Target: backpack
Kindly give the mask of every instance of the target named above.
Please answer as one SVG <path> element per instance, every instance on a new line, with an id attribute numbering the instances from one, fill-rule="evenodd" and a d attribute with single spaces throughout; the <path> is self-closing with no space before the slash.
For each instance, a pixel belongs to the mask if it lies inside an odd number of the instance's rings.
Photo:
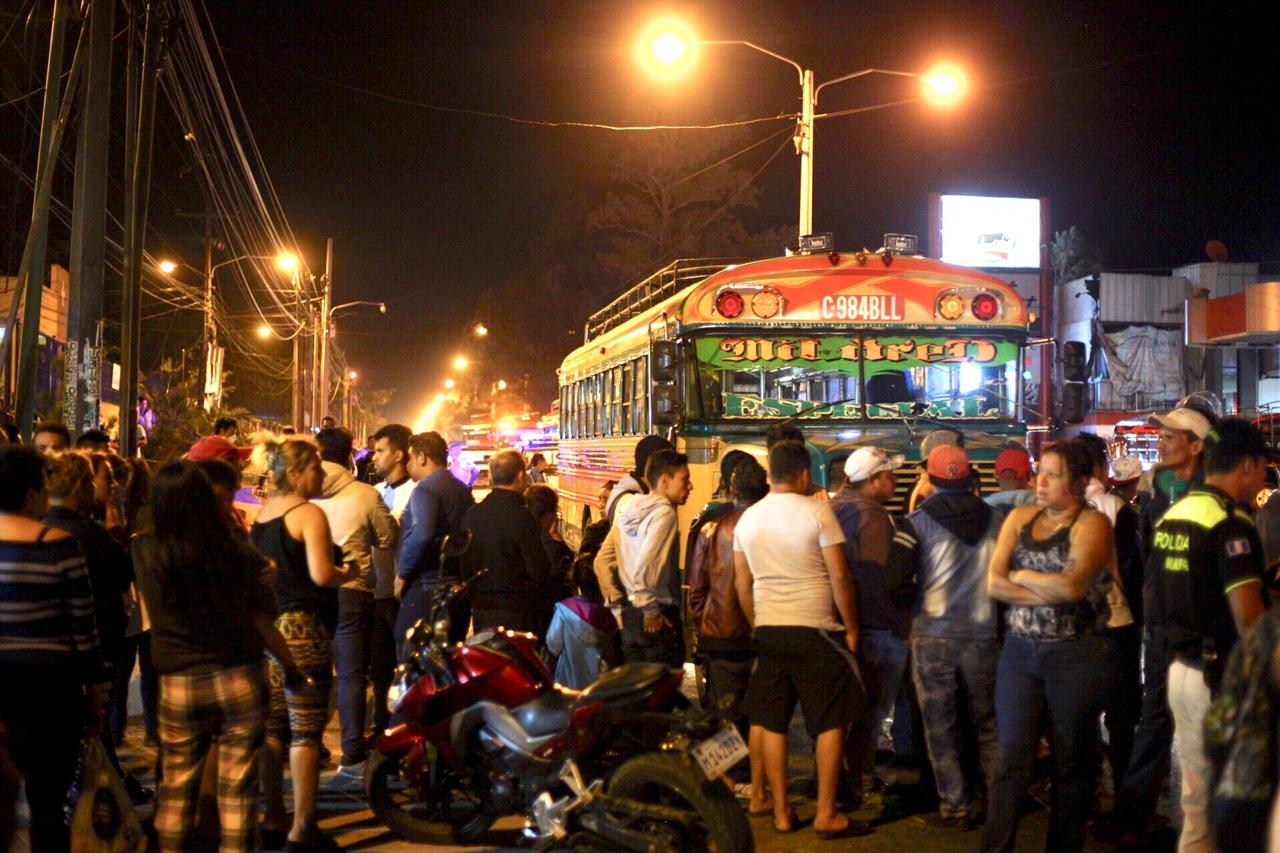
<path id="1" fill-rule="evenodd" d="M 1275 737 L 1280 699 L 1270 665 L 1280 639 L 1280 611 L 1272 610 L 1238 641 L 1229 658 L 1218 690 L 1210 705 L 1204 719 L 1204 745 L 1209 764 L 1209 816 L 1211 837 L 1217 849 L 1236 851 L 1265 850 L 1269 816 L 1277 781 L 1277 745 Z"/>

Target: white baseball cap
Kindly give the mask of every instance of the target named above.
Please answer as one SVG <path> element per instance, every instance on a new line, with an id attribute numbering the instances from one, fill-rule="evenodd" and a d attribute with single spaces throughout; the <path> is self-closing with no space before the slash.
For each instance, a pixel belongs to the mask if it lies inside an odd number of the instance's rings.
<path id="1" fill-rule="evenodd" d="M 1148 419 L 1148 423 L 1167 429 L 1189 432 L 1202 440 L 1207 437 L 1212 428 L 1210 421 L 1204 414 L 1192 408 L 1186 406 L 1175 408 L 1165 415 L 1152 414 Z"/>
<path id="2" fill-rule="evenodd" d="M 902 466 L 904 459 L 901 455 L 890 456 L 883 450 L 873 447 L 861 447 L 847 458 L 845 464 L 845 471 L 848 481 L 852 483 L 858 483 L 869 479 L 873 476 L 882 472 L 896 469 Z"/>

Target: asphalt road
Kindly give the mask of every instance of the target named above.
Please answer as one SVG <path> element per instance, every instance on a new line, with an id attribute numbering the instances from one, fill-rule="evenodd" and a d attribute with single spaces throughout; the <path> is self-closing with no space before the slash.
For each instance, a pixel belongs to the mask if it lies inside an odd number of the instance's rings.
<path id="1" fill-rule="evenodd" d="M 886 853 L 923 853 L 978 850 L 979 833 L 940 829 L 927 824 L 922 813 L 879 822 L 880 795 L 872 794 L 864 808 L 853 815 L 874 825 L 873 833 L 858 838 L 828 842 L 820 841 L 809 827 L 784 836 L 773 831 L 770 817 L 750 819 L 758 851 L 830 850 L 882 851 Z M 322 771 L 319 807 L 322 827 L 352 851 L 517 850 L 523 819 L 516 815 L 496 823 L 485 846 L 422 845 L 396 840 L 386 828 L 377 823 L 365 803 L 360 785 L 337 776 L 333 763 Z M 812 819 L 815 807 L 810 793 L 813 779 L 812 741 L 807 737 L 797 715 L 790 734 L 789 790 L 802 824 Z M 143 745 L 143 732 L 135 694 L 126 747 L 119 752 L 122 762 L 148 785 L 156 751 Z M 1023 819 L 1017 851 L 1042 851 L 1048 827 L 1048 810 L 1042 805 Z M 325 742 L 335 757 L 340 754 L 338 724 L 335 714 L 326 733 Z M 911 781 L 912 772 L 881 767 L 881 776 L 889 783 Z M 1176 847 L 1172 828 L 1154 845 L 1143 849 L 1157 853 Z M 1086 851 L 1106 851 L 1116 849 L 1091 838 Z M 25 833 L 20 833 L 13 850 L 28 851 Z M 151 806 L 139 808 L 139 818 L 150 819 Z M 1078 815 L 1074 819 L 1089 820 L 1089 815 Z"/>

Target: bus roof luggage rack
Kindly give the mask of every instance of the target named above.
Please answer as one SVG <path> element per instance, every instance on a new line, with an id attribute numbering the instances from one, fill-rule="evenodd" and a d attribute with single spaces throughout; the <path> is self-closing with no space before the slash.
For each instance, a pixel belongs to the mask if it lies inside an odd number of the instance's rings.
<path id="1" fill-rule="evenodd" d="M 713 258 L 709 259 L 685 259 L 677 260 L 626 290 L 602 309 L 591 315 L 586 323 L 584 344 L 673 295 L 683 288 L 696 283 L 736 263 L 742 263 L 743 259 Z"/>

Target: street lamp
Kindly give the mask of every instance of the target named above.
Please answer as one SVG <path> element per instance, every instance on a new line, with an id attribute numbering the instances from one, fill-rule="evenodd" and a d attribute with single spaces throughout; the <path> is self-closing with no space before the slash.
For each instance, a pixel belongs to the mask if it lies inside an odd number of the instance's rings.
<path id="1" fill-rule="evenodd" d="M 454 379 L 450 377 L 445 380 L 443 384 L 446 389 L 452 389 L 455 387 L 456 383 Z"/>
<path id="2" fill-rule="evenodd" d="M 350 430 L 352 426 L 352 394 L 351 385 L 358 379 L 358 374 L 356 370 L 352 369 L 345 374 L 344 385 L 343 414 L 343 421 L 344 427 Z"/>
<path id="3" fill-rule="evenodd" d="M 213 312 L 214 275 L 218 269 L 248 260 L 272 260 L 278 269 L 291 275 L 297 288 L 297 274 L 300 263 L 298 257 L 290 252 L 280 252 L 275 255 L 245 254 L 224 260 L 216 264 L 212 262 L 212 244 L 206 242 L 205 269 L 201 271 L 184 263 L 180 264 L 203 276 L 205 288 L 204 307 L 204 328 L 202 332 L 202 350 L 204 357 L 197 386 L 205 409 L 210 411 L 221 392 L 206 394 L 205 389 L 209 387 L 209 374 L 216 369 L 213 353 L 217 345 L 216 328 Z M 180 263 L 169 259 L 161 259 L 157 265 L 160 271 L 166 275 L 173 275 Z M 260 327 L 257 334 L 264 339 L 270 336 L 270 328 L 264 333 Z"/>
<path id="4" fill-rule="evenodd" d="M 813 151 L 814 122 L 822 116 L 815 114 L 819 94 L 826 86 L 873 74 L 907 77 L 918 79 L 924 88 L 926 100 L 938 104 L 952 104 L 963 94 L 966 88 L 963 75 L 956 68 L 946 67 L 924 74 L 875 68 L 861 70 L 815 85 L 813 71 L 804 68 L 794 60 L 745 40 L 699 40 L 675 22 L 666 21 L 647 30 L 640 53 L 645 60 L 645 66 L 653 72 L 674 76 L 684 73 L 692 66 L 696 47 L 734 45 L 747 47 L 787 64 L 796 70 L 801 87 L 802 107 L 793 141 L 801 161 L 799 220 L 799 236 L 812 235 Z"/>
<path id="5" fill-rule="evenodd" d="M 458 355 L 453 360 L 452 365 L 455 370 L 462 371 L 466 370 L 470 362 L 464 355 Z"/>
<path id="6" fill-rule="evenodd" d="M 476 323 L 472 329 L 474 335 L 478 338 L 482 338 L 488 335 L 489 329 L 482 323 Z"/>
<path id="7" fill-rule="evenodd" d="M 271 327 L 265 324 L 262 324 L 257 327 L 256 333 L 259 338 L 265 340 L 270 338 L 273 333 Z"/>

